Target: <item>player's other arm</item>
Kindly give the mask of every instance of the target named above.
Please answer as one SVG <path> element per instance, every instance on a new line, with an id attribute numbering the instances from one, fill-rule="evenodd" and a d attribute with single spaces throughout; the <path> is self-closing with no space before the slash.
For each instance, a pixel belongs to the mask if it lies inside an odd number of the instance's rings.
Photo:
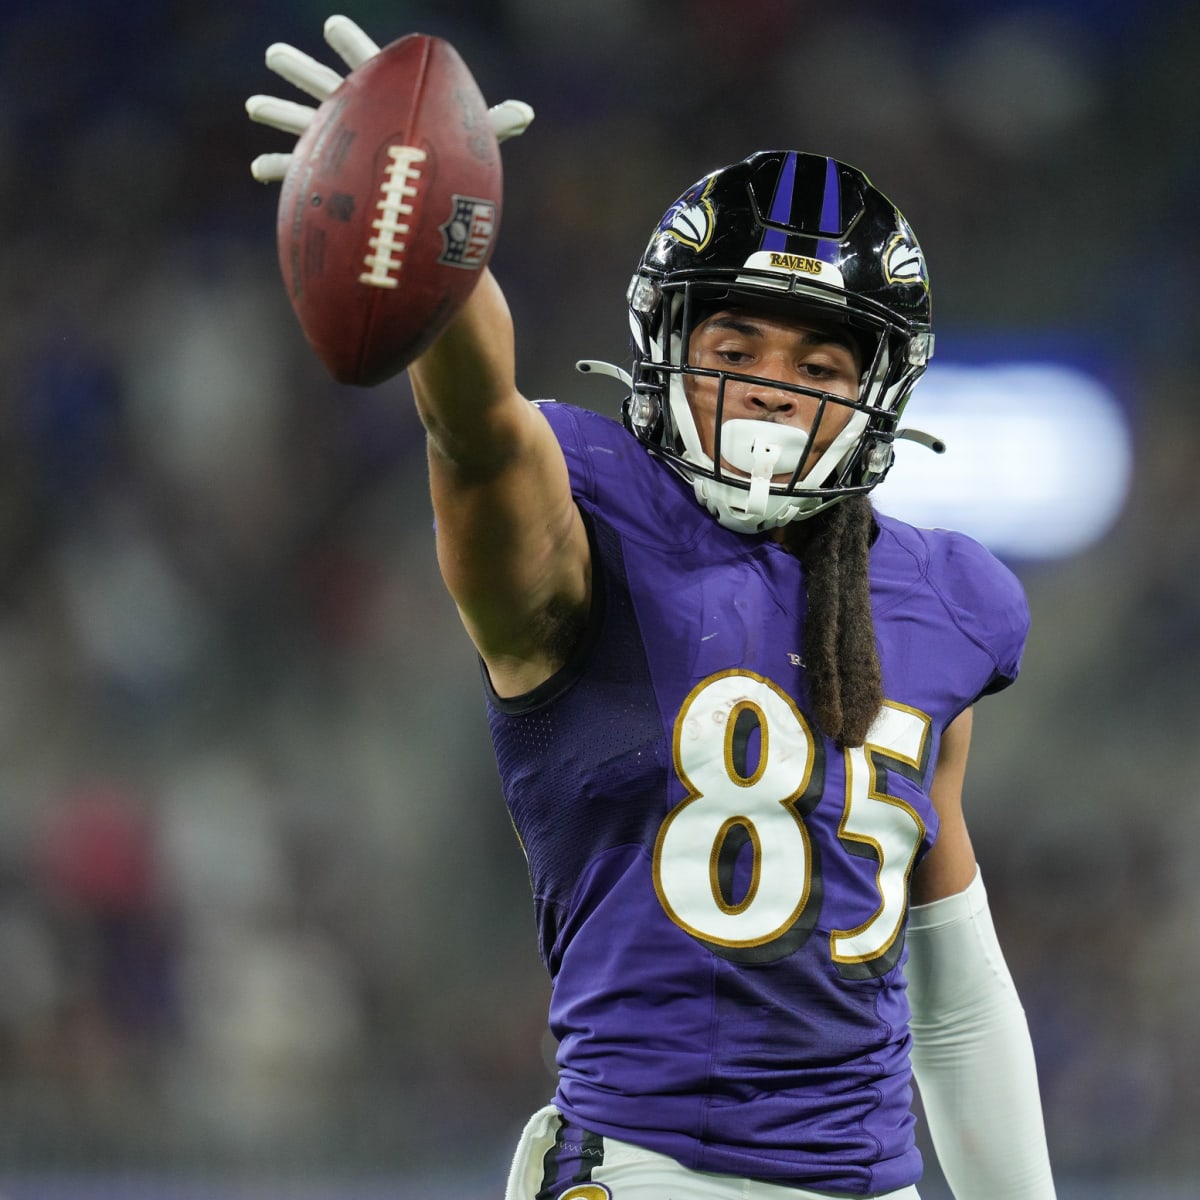
<path id="1" fill-rule="evenodd" d="M 997 939 L 962 810 L 962 796 L 973 718 L 969 708 L 944 732 L 931 794 L 940 822 L 937 841 L 914 875 L 907 941 L 913 1066 L 938 1158 L 956 1200 L 1053 1200 L 1055 1192 L 1046 1144 L 1035 1063 L 1027 1022 Z"/>
<path id="2" fill-rule="evenodd" d="M 426 430 L 431 490 L 437 526 L 437 546 L 441 573 L 499 694 L 513 697 L 533 689 L 562 666 L 575 635 L 585 621 L 591 593 L 590 552 L 585 528 L 572 496 L 565 460 L 548 423 L 516 386 L 513 325 L 506 301 L 494 277 L 486 271 L 466 304 L 441 337 L 409 370 L 418 413 Z"/>

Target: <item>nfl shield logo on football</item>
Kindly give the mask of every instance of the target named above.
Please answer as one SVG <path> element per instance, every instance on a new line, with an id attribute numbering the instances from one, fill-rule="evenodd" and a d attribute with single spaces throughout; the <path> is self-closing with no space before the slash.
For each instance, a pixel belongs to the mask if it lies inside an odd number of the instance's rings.
<path id="1" fill-rule="evenodd" d="M 477 270 L 487 261 L 488 253 L 496 227 L 496 205 L 489 201 L 455 194 L 452 198 L 454 209 L 448 220 L 439 227 L 444 241 L 444 250 L 438 261 L 445 265 Z"/>

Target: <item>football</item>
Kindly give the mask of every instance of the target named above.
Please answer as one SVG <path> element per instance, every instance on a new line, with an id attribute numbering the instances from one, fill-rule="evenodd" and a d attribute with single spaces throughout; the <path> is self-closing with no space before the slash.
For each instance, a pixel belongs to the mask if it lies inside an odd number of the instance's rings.
<path id="1" fill-rule="evenodd" d="M 322 104 L 298 142 L 282 184 L 277 217 L 277 250 L 288 295 L 306 338 L 333 377 L 343 383 L 372 387 L 402 371 L 436 339 L 466 300 L 492 255 L 501 212 L 502 177 L 499 147 L 488 121 L 487 105 L 471 73 L 455 49 L 443 39 L 415 33 L 391 43 L 352 72 Z"/>

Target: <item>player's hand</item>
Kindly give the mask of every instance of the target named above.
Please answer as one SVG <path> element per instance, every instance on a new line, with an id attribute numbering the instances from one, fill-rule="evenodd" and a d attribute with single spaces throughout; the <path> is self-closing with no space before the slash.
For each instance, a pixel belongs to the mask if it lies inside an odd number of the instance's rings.
<path id="1" fill-rule="evenodd" d="M 266 50 L 267 67 L 320 104 L 344 81 L 342 75 L 303 52 L 285 43 L 274 43 Z M 264 95 L 253 95 L 246 102 L 247 113 L 252 120 L 300 137 L 317 112 L 314 106 Z M 324 38 L 351 72 L 379 52 L 379 46 L 350 18 L 336 14 L 325 21 Z M 489 108 L 489 121 L 498 143 L 520 135 L 533 120 L 534 112 L 528 104 L 515 100 L 507 100 Z M 291 157 L 290 153 L 270 153 L 257 156 L 251 164 L 251 174 L 261 182 L 280 181 L 286 173 Z"/>

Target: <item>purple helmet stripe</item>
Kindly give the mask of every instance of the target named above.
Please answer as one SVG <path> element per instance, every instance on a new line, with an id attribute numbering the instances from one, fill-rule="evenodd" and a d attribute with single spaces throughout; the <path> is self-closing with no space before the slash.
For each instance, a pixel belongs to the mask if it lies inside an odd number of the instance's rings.
<path id="1" fill-rule="evenodd" d="M 838 174 L 838 164 L 831 158 L 826 159 L 826 189 L 821 200 L 821 233 L 841 233 L 841 181 Z M 838 263 L 838 242 L 828 238 L 819 238 L 817 242 L 816 258 L 822 259 L 828 263 Z"/>
<path id="2" fill-rule="evenodd" d="M 797 153 L 789 151 L 781 168 L 768 219 L 773 222 L 783 225 L 789 225 L 794 194 Z M 785 251 L 787 247 L 787 234 L 780 230 L 770 228 L 765 231 L 760 248 L 764 250 Z"/>
<path id="3" fill-rule="evenodd" d="M 826 179 L 821 211 L 819 229 L 823 232 L 840 232 L 840 180 L 837 162 L 832 158 L 828 158 L 826 166 Z M 823 238 L 818 240 L 816 258 L 833 263 L 837 262 L 837 241 Z"/>

